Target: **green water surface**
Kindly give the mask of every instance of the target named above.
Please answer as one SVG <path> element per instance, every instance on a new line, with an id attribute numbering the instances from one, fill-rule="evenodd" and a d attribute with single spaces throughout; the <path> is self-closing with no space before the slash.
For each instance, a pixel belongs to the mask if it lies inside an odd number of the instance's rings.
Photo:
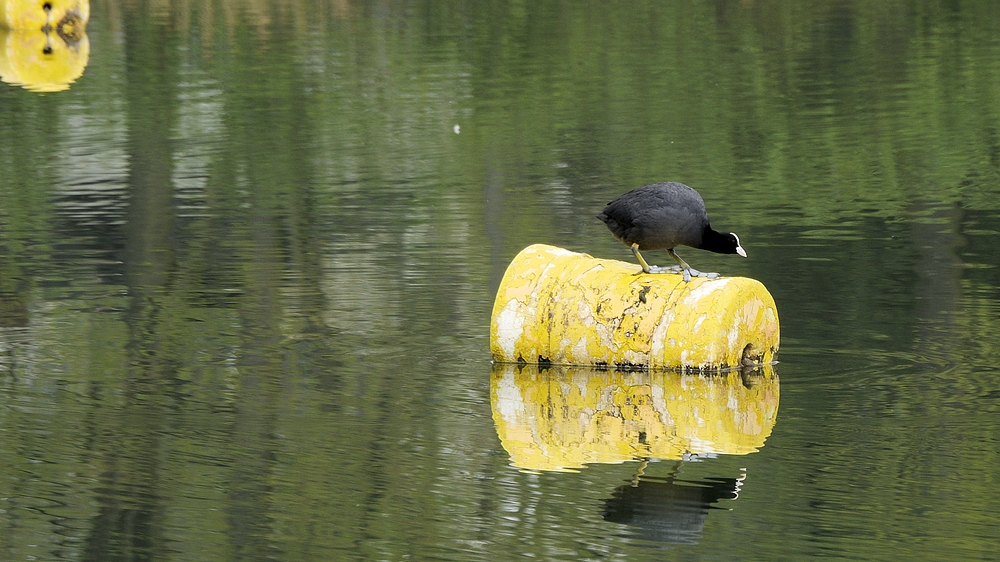
<path id="1" fill-rule="evenodd" d="M 0 560 L 516 560 L 997 560 L 1000 553 L 1000 4 L 990 1 L 441 2 L 94 0 L 87 30 L 91 53 L 83 76 L 65 92 L 42 94 L 0 83 Z M 749 259 L 681 249 L 694 268 L 760 279 L 775 297 L 781 321 L 780 408 L 766 444 L 755 453 L 589 465 L 573 473 L 513 468 L 494 424 L 488 332 L 493 298 L 507 263 L 525 246 L 539 241 L 606 258 L 634 259 L 594 216 L 608 200 L 633 187 L 661 180 L 682 181 L 701 191 L 717 229 L 738 232 Z M 636 504 L 648 509 L 641 518 L 621 515 Z M 646 259 L 669 266 L 665 252 Z"/>

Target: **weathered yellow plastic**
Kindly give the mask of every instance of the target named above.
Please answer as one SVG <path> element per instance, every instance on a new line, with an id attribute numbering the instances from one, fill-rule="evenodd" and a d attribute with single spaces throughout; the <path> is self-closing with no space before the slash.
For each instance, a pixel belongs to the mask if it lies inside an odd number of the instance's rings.
<path id="1" fill-rule="evenodd" d="M 773 362 L 779 346 L 779 321 L 773 297 L 759 281 L 743 277 L 695 278 L 686 284 L 680 274 L 642 274 L 639 265 L 597 258 L 538 243 L 521 250 L 508 267 L 497 293 L 491 321 L 491 351 L 494 362 L 632 367 L 716 369 Z"/>
<path id="2" fill-rule="evenodd" d="M 619 463 L 640 458 L 681 459 L 687 456 L 716 454 L 743 455 L 760 450 L 775 425 L 779 401 L 779 380 L 771 364 L 750 372 L 729 371 L 721 374 L 698 374 L 669 371 L 600 371 L 592 368 L 556 367 L 541 369 L 531 365 L 495 364 L 491 378 L 491 402 L 496 430 L 513 466 L 527 470 L 565 471 L 577 469 L 591 463 Z"/>
<path id="3" fill-rule="evenodd" d="M 10 30 L 0 28 L 0 80 L 9 84 L 18 85 L 30 90 L 41 92 L 54 92 L 68 89 L 72 83 L 82 75 L 89 59 L 89 40 L 83 31 L 69 44 L 58 34 L 36 31 Z"/>
<path id="4" fill-rule="evenodd" d="M 0 26 L 12 30 L 41 31 L 47 26 L 54 32 L 60 26 L 64 26 L 60 33 L 69 33 L 65 26 L 70 26 L 83 28 L 89 19 L 90 11 L 89 0 L 0 0 Z M 49 11 L 44 8 L 48 5 Z"/>

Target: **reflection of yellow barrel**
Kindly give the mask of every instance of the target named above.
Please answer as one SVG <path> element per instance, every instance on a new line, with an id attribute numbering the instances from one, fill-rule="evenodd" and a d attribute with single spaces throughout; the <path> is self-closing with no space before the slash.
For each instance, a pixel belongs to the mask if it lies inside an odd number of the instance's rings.
<path id="1" fill-rule="evenodd" d="M 678 274 L 636 274 L 640 266 L 613 260 L 605 260 L 538 243 L 523 250 L 509 265 L 495 299 L 491 329 L 491 350 L 494 361 L 577 365 L 638 366 L 657 368 L 688 367 L 706 369 L 772 362 L 779 345 L 779 326 L 775 302 L 765 287 L 756 280 L 739 277 L 709 279 L 696 277 L 686 284 Z"/>
<path id="2" fill-rule="evenodd" d="M 779 397 L 778 378 L 771 364 L 749 374 L 735 371 L 711 375 L 656 371 L 622 372 L 560 367 L 540 370 L 534 366 L 507 365 L 494 365 L 491 381 L 491 401 L 497 433 L 514 466 L 531 470 L 567 470 L 581 467 L 588 463 L 618 463 L 638 458 L 682 459 L 685 455 L 746 454 L 758 450 L 770 434 L 776 420 Z"/>
<path id="3" fill-rule="evenodd" d="M 16 30 L 23 30 L 40 31 L 47 27 L 54 31 L 61 26 L 73 26 L 82 29 L 89 19 L 90 9 L 89 0 L 0 0 L 0 27 Z"/>
<path id="4" fill-rule="evenodd" d="M 61 91 L 69 88 L 71 83 L 82 75 L 89 59 L 89 41 L 84 31 L 69 41 L 59 34 L 34 31 L 8 30 L 0 28 L 0 79 L 8 83 L 22 86 L 30 90 L 45 92 Z"/>

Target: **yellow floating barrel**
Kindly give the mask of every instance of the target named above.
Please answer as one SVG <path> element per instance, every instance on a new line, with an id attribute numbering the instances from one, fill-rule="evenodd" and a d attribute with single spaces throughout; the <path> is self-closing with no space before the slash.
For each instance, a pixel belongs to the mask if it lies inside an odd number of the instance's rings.
<path id="1" fill-rule="evenodd" d="M 636 274 L 642 269 L 636 264 L 596 258 L 556 247 L 538 244 L 523 249 L 507 268 L 494 303 L 491 326 L 491 352 L 494 361 L 502 363 L 531 363 L 620 367 L 717 369 L 772 362 L 779 347 L 779 322 L 774 300 L 761 282 L 743 277 L 694 278 L 687 284 L 679 274 Z"/>
<path id="2" fill-rule="evenodd" d="M 743 455 L 757 451 L 771 433 L 776 421 L 779 399 L 779 382 L 771 364 L 746 372 L 734 371 L 713 375 L 658 371 L 600 371 L 586 368 L 558 367 L 543 369 L 531 365 L 495 364 L 491 378 L 491 401 L 496 431 L 514 466 L 528 470 L 574 470 L 591 463 L 619 463 L 640 458 L 682 459 L 692 455 Z"/>
<path id="3" fill-rule="evenodd" d="M 0 0 L 0 26 L 13 30 L 38 31 L 47 29 L 62 34 L 72 34 L 75 30 L 84 28 L 89 19 L 90 11 L 89 0 Z"/>
<path id="4" fill-rule="evenodd" d="M 0 80 L 35 91 L 44 92 L 54 92 L 68 89 L 71 83 L 82 75 L 89 59 L 89 41 L 85 32 L 85 28 L 90 12 L 89 0 L 0 0 Z"/>

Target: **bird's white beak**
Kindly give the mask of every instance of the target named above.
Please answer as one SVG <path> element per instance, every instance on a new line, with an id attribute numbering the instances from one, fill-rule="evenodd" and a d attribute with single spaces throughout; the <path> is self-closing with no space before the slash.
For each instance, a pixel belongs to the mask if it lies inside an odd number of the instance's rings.
<path id="1" fill-rule="evenodd" d="M 736 251 L 739 256 L 746 258 L 747 254 L 740 244 L 739 236 L 734 233 L 729 233 L 734 237 L 736 241 Z"/>

